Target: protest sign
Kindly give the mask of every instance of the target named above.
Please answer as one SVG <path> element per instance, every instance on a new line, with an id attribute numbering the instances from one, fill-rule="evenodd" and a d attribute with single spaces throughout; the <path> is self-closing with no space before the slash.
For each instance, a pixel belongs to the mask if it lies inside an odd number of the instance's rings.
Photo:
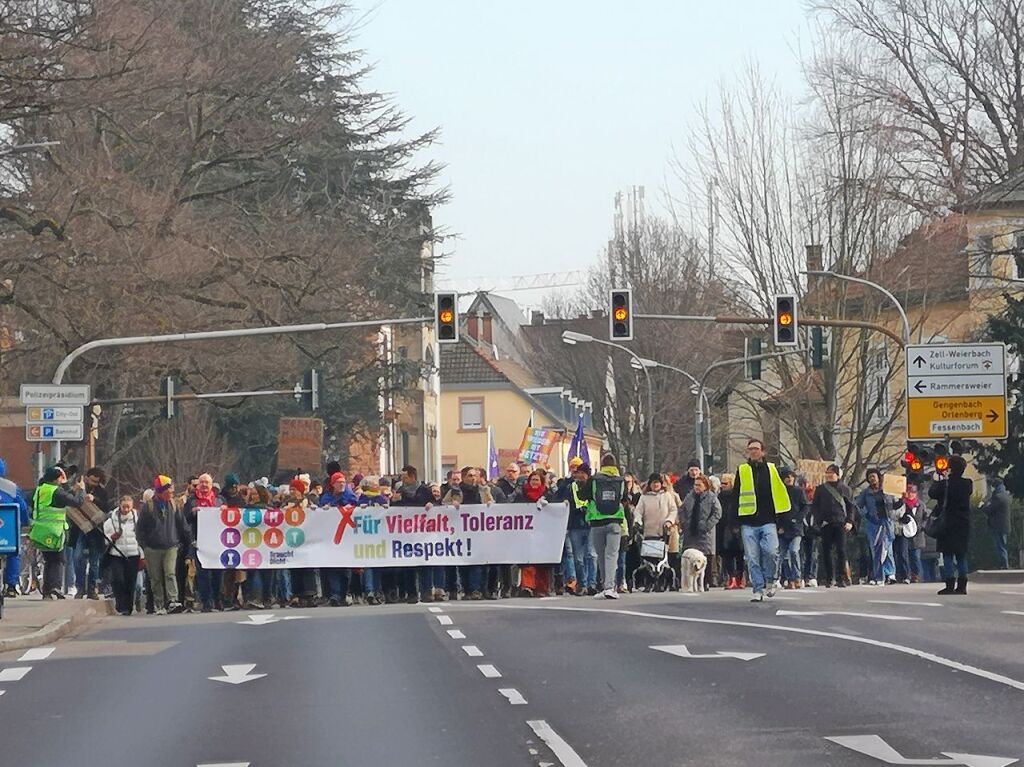
<path id="1" fill-rule="evenodd" d="M 900 497 L 906 492 L 907 484 L 907 480 L 906 476 L 886 473 L 883 477 L 882 488 L 884 494 L 892 496 Z"/>
<path id="2" fill-rule="evenodd" d="M 346 567 L 356 568 L 502 564 L 554 564 L 561 561 L 568 515 L 568 504 L 554 503 L 539 509 L 533 504 L 472 505 L 433 507 L 428 511 L 420 507 L 378 507 L 260 508 L 214 507 L 198 509 L 198 556 L 204 569 L 236 569 Z"/>
<path id="3" fill-rule="evenodd" d="M 519 452 L 519 460 L 529 465 L 537 464 L 546 465 L 550 463 L 550 457 L 553 449 L 562 434 L 556 430 L 539 428 L 526 428 Z"/>

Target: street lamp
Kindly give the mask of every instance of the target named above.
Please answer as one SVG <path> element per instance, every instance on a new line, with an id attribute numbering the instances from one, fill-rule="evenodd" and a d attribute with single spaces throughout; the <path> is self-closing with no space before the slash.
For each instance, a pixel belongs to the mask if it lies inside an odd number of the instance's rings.
<path id="1" fill-rule="evenodd" d="M 806 351 L 802 349 L 791 349 L 791 350 L 720 360 L 713 363 L 706 368 L 698 384 L 698 395 L 695 410 L 695 422 L 698 426 L 695 430 L 695 445 L 698 459 L 702 472 L 704 468 L 704 455 L 701 432 L 702 410 L 701 406 L 702 400 L 705 396 L 705 385 L 707 377 L 713 370 L 727 366 L 744 364 L 750 361 L 781 357 L 796 354 L 802 354 Z"/>
<path id="2" fill-rule="evenodd" d="M 909 345 L 911 340 L 911 330 L 909 321 L 904 308 L 897 298 L 888 290 L 879 284 L 865 279 L 823 270 L 804 270 L 799 274 L 831 278 L 863 285 L 870 287 L 884 294 L 895 306 L 902 320 L 903 328 L 904 345 Z"/>
<path id="3" fill-rule="evenodd" d="M 706 390 L 702 388 L 700 382 L 692 375 L 684 369 L 646 358 L 640 358 L 631 362 L 634 368 L 641 366 L 647 368 L 661 368 L 672 371 L 685 377 L 692 383 L 691 392 L 697 399 L 697 405 L 694 429 L 698 434 L 706 428 L 708 439 L 708 446 L 711 446 L 711 409 Z M 706 416 L 702 415 L 701 406 L 702 402 L 707 411 Z M 703 455 L 697 457 L 703 467 Z"/>
<path id="4" fill-rule="evenodd" d="M 567 330 L 562 333 L 562 342 L 568 345 L 575 345 L 579 343 L 595 343 L 617 349 L 626 352 L 636 364 L 640 365 L 645 377 L 648 391 L 648 433 L 647 458 L 649 471 L 655 471 L 654 448 L 653 409 L 653 388 L 649 372 L 642 362 L 640 357 L 627 347 L 610 341 L 599 339 L 587 334 Z"/>

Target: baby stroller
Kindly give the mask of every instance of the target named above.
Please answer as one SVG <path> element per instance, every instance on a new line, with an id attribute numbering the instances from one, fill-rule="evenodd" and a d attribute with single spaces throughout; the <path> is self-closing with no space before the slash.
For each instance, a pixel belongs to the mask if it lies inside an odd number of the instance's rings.
<path id="1" fill-rule="evenodd" d="M 641 563 L 633 573 L 631 581 L 632 591 L 662 592 L 677 588 L 677 575 L 669 563 L 668 544 L 668 535 L 658 538 L 645 538 L 641 544 Z"/>

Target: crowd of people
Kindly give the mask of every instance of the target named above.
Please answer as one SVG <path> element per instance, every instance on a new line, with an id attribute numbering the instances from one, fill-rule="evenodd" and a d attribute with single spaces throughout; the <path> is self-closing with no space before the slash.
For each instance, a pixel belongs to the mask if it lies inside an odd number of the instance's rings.
<path id="1" fill-rule="evenodd" d="M 773 597 L 778 589 L 817 588 L 842 588 L 857 582 L 878 585 L 936 580 L 936 564 L 941 556 L 944 594 L 966 594 L 972 487 L 963 457 L 952 456 L 948 475 L 934 475 L 926 493 L 937 503 L 931 511 L 912 482 L 901 495 L 886 494 L 880 470 L 868 470 L 863 489 L 854 494 L 834 463 L 816 486 L 790 468 L 767 461 L 762 441 L 750 439 L 746 459 L 731 473 L 708 477 L 693 460 L 681 476 L 652 473 L 644 481 L 618 468 L 615 456 L 605 455 L 596 470 L 579 458 L 569 461 L 569 476 L 558 478 L 551 471 L 511 462 L 497 478 L 472 465 L 449 472 L 443 484 L 423 483 L 412 465 L 393 478 L 344 474 L 337 462 L 327 465 L 322 482 L 302 472 L 274 485 L 264 477 L 246 484 L 230 473 L 218 484 L 208 472 L 189 477 L 179 493 L 172 476 L 157 475 L 141 496 L 110 497 L 107 473 L 97 466 L 79 474 L 76 467 L 48 467 L 34 489 L 24 492 L 7 479 L 0 459 L 0 500 L 20 507 L 24 534 L 21 555 L 6 560 L 3 594 L 10 599 L 39 589 L 44 599 L 113 597 L 119 614 L 331 606 L 468 599 L 475 600 L 567 594 L 615 600 L 632 589 L 667 590 L 680 588 L 684 553 L 696 550 L 708 565 L 700 570 L 699 588 L 751 589 L 754 602 Z M 388 568 L 206 569 L 196 556 L 197 515 L 207 508 L 359 506 L 429 508 L 440 505 L 524 503 L 538 505 L 565 502 L 570 510 L 560 564 L 500 564 Z M 1002 566 L 1006 566 L 1009 496 L 998 482 L 986 508 Z M 68 508 L 94 507 L 102 517 L 86 532 L 68 520 Z M 639 579 L 642 573 L 669 573 L 672 577 Z"/>

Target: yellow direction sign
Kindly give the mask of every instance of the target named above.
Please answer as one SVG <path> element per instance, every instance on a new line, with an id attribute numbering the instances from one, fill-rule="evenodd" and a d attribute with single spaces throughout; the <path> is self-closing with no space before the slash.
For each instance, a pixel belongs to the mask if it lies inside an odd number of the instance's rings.
<path id="1" fill-rule="evenodd" d="M 1005 345 L 998 343 L 977 344 L 940 344 L 908 346 L 906 350 L 908 434 L 910 440 L 950 437 L 988 439 L 1006 439 L 1008 427 L 1007 417 Z"/>

